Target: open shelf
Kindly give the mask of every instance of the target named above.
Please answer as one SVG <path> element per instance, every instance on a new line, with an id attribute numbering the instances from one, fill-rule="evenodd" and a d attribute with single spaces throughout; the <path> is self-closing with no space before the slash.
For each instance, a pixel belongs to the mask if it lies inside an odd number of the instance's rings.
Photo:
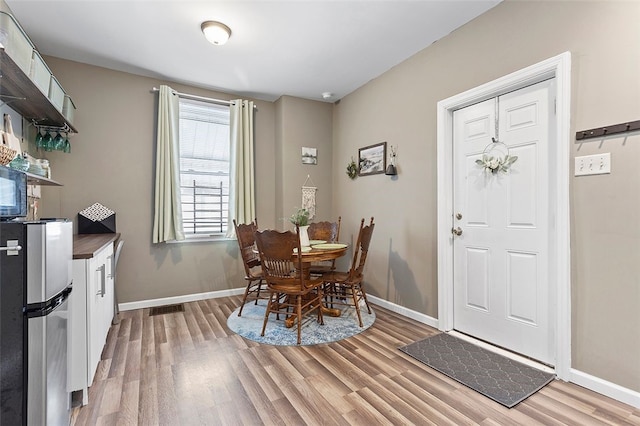
<path id="1" fill-rule="evenodd" d="M 56 181 L 41 176 L 26 172 L 24 172 L 27 177 L 27 183 L 30 185 L 56 186 L 63 186 L 62 184 Z"/>
<path id="2" fill-rule="evenodd" d="M 0 83 L 0 103 L 5 103 L 20 114 L 26 119 L 42 126 L 62 127 L 66 124 L 74 134 L 78 132 L 69 121 L 55 107 L 48 98 L 15 63 L 6 53 L 4 48 L 0 48 L 0 68 L 1 72 Z"/>

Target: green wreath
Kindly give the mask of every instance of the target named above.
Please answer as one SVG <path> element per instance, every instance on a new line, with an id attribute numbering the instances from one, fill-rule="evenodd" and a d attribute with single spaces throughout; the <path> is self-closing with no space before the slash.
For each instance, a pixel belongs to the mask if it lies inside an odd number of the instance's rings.
<path id="1" fill-rule="evenodd" d="M 352 156 L 351 161 L 351 162 L 347 164 L 346 172 L 349 177 L 349 178 L 354 179 L 358 176 L 358 169 L 357 165 L 355 161 Z"/>

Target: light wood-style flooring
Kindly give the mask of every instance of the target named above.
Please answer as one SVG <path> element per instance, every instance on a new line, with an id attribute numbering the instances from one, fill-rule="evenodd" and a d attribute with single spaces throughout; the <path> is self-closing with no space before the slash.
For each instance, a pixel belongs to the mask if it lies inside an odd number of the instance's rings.
<path id="1" fill-rule="evenodd" d="M 512 409 L 507 409 L 398 351 L 398 347 L 433 334 L 438 330 L 373 305 L 378 317 L 373 326 L 359 335 L 334 343 L 303 347 L 284 347 L 261 345 L 238 336 L 227 328 L 226 319 L 239 304 L 239 296 L 185 303 L 185 311 L 149 317 L 149 309 L 122 312 L 120 324 L 112 326 L 94 382 L 89 391 L 89 404 L 73 412 L 72 423 L 76 425 L 320 425 L 414 425 L 640 425 L 640 410 L 569 383 L 555 381 Z"/>

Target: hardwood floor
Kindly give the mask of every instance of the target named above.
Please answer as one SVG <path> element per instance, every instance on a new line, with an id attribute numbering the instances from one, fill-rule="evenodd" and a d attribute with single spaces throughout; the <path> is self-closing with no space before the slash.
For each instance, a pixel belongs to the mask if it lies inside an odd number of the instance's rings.
<path id="1" fill-rule="evenodd" d="M 261 345 L 238 336 L 226 328 L 226 319 L 240 302 L 239 296 L 185 303 L 185 311 L 149 317 L 149 309 L 122 312 L 120 324 L 112 326 L 89 396 L 89 404 L 74 411 L 72 421 L 76 425 L 305 425 L 329 424 L 334 425 L 414 424 L 419 425 L 563 425 L 640 425 L 640 410 L 600 395 L 573 384 L 555 381 L 512 409 L 508 409 L 435 371 L 400 352 L 397 348 L 437 332 L 432 328 L 373 305 L 378 317 L 373 326 L 361 334 L 339 342 L 308 347 L 284 347 Z"/>

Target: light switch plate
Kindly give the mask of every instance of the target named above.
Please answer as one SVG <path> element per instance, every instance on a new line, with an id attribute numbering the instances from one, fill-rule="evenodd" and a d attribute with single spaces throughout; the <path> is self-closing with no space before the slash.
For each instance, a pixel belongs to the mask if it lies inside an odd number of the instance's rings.
<path id="1" fill-rule="evenodd" d="M 575 157 L 575 163 L 574 176 L 579 176 L 603 174 L 611 174 L 611 157 L 610 153 L 604 153 L 602 154 L 598 154 L 586 156 Z"/>

